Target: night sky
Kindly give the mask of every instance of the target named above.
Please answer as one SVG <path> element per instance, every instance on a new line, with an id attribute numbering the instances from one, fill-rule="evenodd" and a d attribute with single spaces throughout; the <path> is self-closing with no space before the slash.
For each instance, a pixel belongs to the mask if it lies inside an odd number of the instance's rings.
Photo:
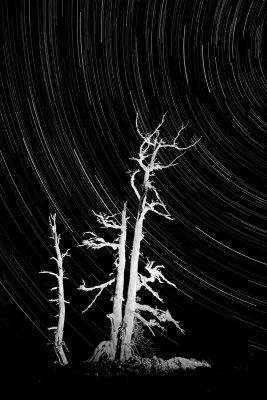
<path id="1" fill-rule="evenodd" d="M 0 291 L 2 344 L 6 362 L 12 363 L 15 355 L 19 353 L 21 366 L 25 355 L 32 364 L 48 361 L 53 333 L 46 328 L 55 324 L 56 306 L 47 300 L 54 296 L 50 289 L 56 283 L 52 276 L 39 273 L 42 269 L 56 272 L 56 263 L 49 258 L 54 255 L 48 220 L 50 213 L 56 213 L 62 251 L 70 249 L 71 258 L 64 259 L 66 300 L 70 301 L 66 311 L 65 339 L 73 357 L 83 360 L 89 357 L 95 346 L 109 335 L 109 321 L 105 315 L 111 312 L 111 292 L 107 290 L 87 313 L 81 314 L 94 296 L 77 290 L 83 279 L 88 287 L 107 281 L 113 269 L 113 254 L 107 250 L 94 251 L 76 247 L 82 242 L 84 232 L 92 231 L 110 240 L 115 233 L 100 229 L 93 212 L 120 213 L 124 202 L 128 201 L 128 249 L 130 254 L 132 231 L 135 220 L 137 201 L 130 184 L 129 172 L 137 169 L 137 163 L 129 158 L 137 156 L 141 140 L 135 129 L 136 112 L 140 117 L 140 127 L 145 133 L 154 130 L 166 113 L 161 132 L 166 140 L 175 136 L 183 123 L 188 125 L 179 138 L 183 146 L 201 138 L 197 145 L 187 151 L 176 166 L 156 173 L 155 184 L 175 221 L 169 221 L 153 213 L 147 215 L 140 267 L 144 266 L 145 255 L 165 266 L 165 276 L 178 287 L 157 287 L 171 313 L 186 331 L 185 337 L 172 327 L 165 335 L 157 333 L 156 339 L 148 333 L 164 356 L 225 357 L 237 362 L 256 352 L 267 354 L 266 298 L 267 278 L 267 116 L 266 1 L 198 0 L 161 0 L 13 1 L 1 1 L 0 131 L 1 199 L 1 266 Z M 166 164 L 178 155 L 169 149 L 161 155 Z M 144 292 L 144 298 L 153 305 L 155 299 Z"/>

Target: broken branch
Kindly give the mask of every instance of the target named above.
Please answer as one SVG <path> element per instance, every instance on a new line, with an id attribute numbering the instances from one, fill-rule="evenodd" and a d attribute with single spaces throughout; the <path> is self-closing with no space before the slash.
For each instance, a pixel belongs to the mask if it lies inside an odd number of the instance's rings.
<path id="1" fill-rule="evenodd" d="M 52 275 L 56 277 L 58 279 L 59 279 L 59 275 L 53 272 L 47 271 L 40 271 L 39 273 Z"/>

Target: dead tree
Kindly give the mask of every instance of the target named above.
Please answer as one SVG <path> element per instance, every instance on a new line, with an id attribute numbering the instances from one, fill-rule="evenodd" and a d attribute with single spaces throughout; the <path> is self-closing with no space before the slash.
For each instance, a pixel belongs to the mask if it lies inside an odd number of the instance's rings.
<path id="1" fill-rule="evenodd" d="M 116 220 L 116 215 L 108 216 L 104 214 L 95 214 L 99 222 L 103 228 L 109 228 L 119 230 L 119 236 L 112 242 L 108 242 L 89 231 L 92 237 L 88 240 L 83 240 L 82 246 L 87 246 L 87 248 L 98 249 L 105 247 L 110 247 L 117 252 L 117 256 L 115 260 L 115 276 L 108 281 L 100 285 L 97 285 L 87 289 L 84 282 L 79 288 L 80 290 L 89 291 L 98 290 L 97 294 L 93 300 L 89 305 L 84 312 L 88 310 L 94 303 L 98 297 L 106 287 L 115 283 L 115 290 L 113 300 L 113 312 L 107 315 L 111 322 L 111 327 L 110 340 L 102 342 L 98 345 L 90 359 L 93 362 L 97 362 L 101 357 L 106 356 L 111 360 L 113 360 L 117 357 L 119 334 L 122 322 L 122 308 L 124 284 L 124 276 L 126 256 L 125 252 L 126 248 L 126 235 L 127 227 L 126 204 L 125 202 L 121 216 L 121 221 L 119 224 Z"/>
<path id="2" fill-rule="evenodd" d="M 56 257 L 50 257 L 57 262 L 58 274 L 50 271 L 40 271 L 40 273 L 45 273 L 54 276 L 57 280 L 58 286 L 51 288 L 51 291 L 58 290 L 58 294 L 57 298 L 48 300 L 51 302 L 55 302 L 59 308 L 58 321 L 57 326 L 50 327 L 49 330 L 55 330 L 54 345 L 54 349 L 59 363 L 63 366 L 69 364 L 64 351 L 64 346 L 66 350 L 67 348 L 63 340 L 63 336 L 65 320 L 65 303 L 70 303 L 65 300 L 64 295 L 64 285 L 63 281 L 65 277 L 64 278 L 63 260 L 66 256 L 70 256 L 69 250 L 62 254 L 59 246 L 60 240 L 60 234 L 57 233 L 56 224 L 56 214 L 50 214 L 49 219 L 49 223 L 52 235 L 51 237 L 54 241 L 54 245 L 56 253 Z"/>
<path id="3" fill-rule="evenodd" d="M 122 294 L 124 290 L 124 281 L 126 242 L 126 204 L 124 207 L 120 225 L 115 221 L 113 216 L 109 217 L 103 214 L 96 214 L 99 222 L 106 228 L 120 229 L 120 235 L 114 242 L 110 243 L 90 232 L 91 238 L 82 242 L 89 248 L 96 249 L 104 247 L 110 247 L 118 252 L 118 257 L 115 262 L 117 269 L 117 275 L 106 283 L 89 288 L 82 284 L 80 289 L 86 291 L 98 290 L 97 294 L 87 309 L 92 305 L 105 287 L 115 283 L 116 289 L 113 304 L 113 313 L 108 315 L 111 320 L 111 333 L 110 340 L 102 342 L 97 347 L 90 361 L 98 361 L 102 355 L 106 354 L 111 361 L 117 358 L 124 361 L 133 356 L 133 349 L 131 345 L 135 319 L 136 317 L 151 330 L 154 325 L 162 329 L 161 323 L 168 321 L 174 323 L 179 330 L 184 333 L 178 322 L 173 318 L 168 310 L 163 310 L 146 305 L 137 302 L 137 293 L 142 287 L 150 291 L 159 301 L 163 302 L 158 293 L 153 290 L 150 284 L 156 281 L 177 287 L 165 278 L 162 272 L 163 266 L 154 266 L 154 262 L 148 260 L 145 269 L 149 276 L 142 275 L 138 270 L 140 262 L 140 250 L 143 237 L 143 226 L 145 218 L 148 212 L 152 212 L 170 220 L 172 219 L 154 184 L 152 179 L 157 171 L 172 167 L 177 165 L 177 161 L 187 149 L 196 145 L 197 141 L 185 147 L 179 147 L 178 138 L 185 127 L 184 124 L 169 144 L 161 136 L 160 129 L 164 122 L 165 114 L 159 125 L 153 132 L 145 134 L 140 131 L 138 124 L 138 113 L 136 119 L 136 129 L 142 140 L 137 158 L 131 158 L 139 163 L 139 167 L 131 175 L 131 186 L 138 200 L 138 209 L 135 224 L 132 248 L 130 259 L 130 274 L 125 308 L 122 310 Z M 160 160 L 162 152 L 167 149 L 178 151 L 178 155 L 169 163 L 163 164 Z M 142 175 L 142 183 L 138 186 L 136 179 L 138 174 Z M 153 314 L 151 319 L 144 319 L 143 313 Z"/>
<path id="4" fill-rule="evenodd" d="M 197 141 L 185 147 L 178 146 L 178 139 L 185 126 L 183 125 L 171 142 L 167 143 L 162 137 L 160 133 L 160 129 L 164 122 L 165 114 L 156 129 L 150 133 L 142 133 L 139 128 L 137 113 L 136 122 L 136 129 L 142 141 L 137 158 L 131 158 L 139 163 L 139 168 L 134 171 L 131 176 L 131 185 L 139 202 L 137 215 L 135 225 L 130 265 L 130 274 L 127 297 L 122 329 L 122 339 L 120 357 L 122 361 L 129 359 L 133 354 L 131 343 L 134 325 L 134 319 L 137 317 L 142 320 L 147 326 L 160 325 L 159 322 L 169 321 L 174 323 L 177 328 L 184 332 L 180 327 L 178 322 L 174 320 L 168 310 L 164 311 L 152 308 L 152 307 L 136 303 L 136 295 L 141 286 L 149 288 L 148 281 L 152 282 L 157 279 L 161 283 L 163 279 L 166 283 L 172 284 L 164 278 L 158 266 L 153 268 L 153 263 L 148 263 L 146 269 L 150 274 L 150 278 L 143 277 L 138 271 L 140 256 L 140 249 L 143 236 L 143 225 L 147 213 L 152 212 L 170 220 L 172 219 L 154 184 L 152 179 L 157 171 L 172 167 L 177 165 L 177 161 L 184 153 L 189 148 L 195 146 Z M 165 149 L 177 151 L 179 153 L 169 164 L 163 164 L 160 160 L 161 154 Z M 155 318 L 148 321 L 144 320 L 140 313 L 142 310 L 151 313 Z M 140 172 L 143 178 L 141 186 L 139 190 L 136 181 L 136 177 Z M 149 290 L 159 299 L 155 292 L 150 288 Z"/>

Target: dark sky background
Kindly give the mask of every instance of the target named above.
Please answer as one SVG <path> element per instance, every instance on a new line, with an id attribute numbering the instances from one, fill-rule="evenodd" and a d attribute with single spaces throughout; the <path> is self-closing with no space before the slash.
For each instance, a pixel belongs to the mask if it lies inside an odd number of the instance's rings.
<path id="1" fill-rule="evenodd" d="M 163 113 L 167 112 L 162 134 L 165 139 L 173 137 L 183 123 L 188 124 L 180 139 L 181 145 L 188 145 L 192 139 L 202 138 L 195 148 L 188 150 L 176 167 L 157 173 L 155 182 L 167 207 L 176 221 L 169 221 L 151 213 L 145 220 L 145 238 L 141 251 L 165 267 L 166 277 L 177 285 L 177 289 L 159 286 L 160 294 L 166 299 L 165 304 L 186 331 L 185 338 L 172 328 L 164 335 L 158 332 L 155 343 L 164 356 L 187 355 L 194 357 L 224 357 L 238 362 L 254 352 L 266 354 L 267 227 L 267 116 L 266 1 L 199 0 L 29 1 L 6 1 L 1 2 L 1 43 L 0 92 L 1 126 L 0 149 L 1 181 L 1 269 L 0 288 L 2 345 L 5 359 L 12 363 L 16 354 L 22 365 L 25 357 L 35 365 L 45 362 L 53 335 L 47 328 L 55 323 L 56 307 L 47 300 L 54 294 L 48 290 L 55 284 L 52 276 L 40 274 L 41 270 L 55 270 L 56 264 L 48 258 L 54 255 L 48 222 L 49 213 L 56 213 L 58 231 L 61 235 L 62 250 L 69 248 L 72 257 L 64 259 L 67 279 L 65 283 L 66 299 L 71 302 L 66 311 L 65 339 L 73 357 L 84 361 L 98 343 L 109 334 L 109 321 L 105 315 L 111 311 L 110 292 L 105 292 L 89 312 L 80 314 L 93 297 L 77 290 L 83 278 L 88 286 L 104 282 L 113 268 L 113 256 L 108 250 L 94 251 L 76 247 L 81 244 L 83 232 L 92 230 L 110 240 L 112 232 L 100 230 L 92 210 L 114 214 L 121 212 L 124 200 L 128 200 L 129 232 L 129 249 L 137 202 L 131 186 L 128 171 L 133 171 L 138 165 L 128 158 L 137 156 L 140 140 L 135 128 L 135 116 L 138 111 L 143 131 L 152 131 L 161 120 Z M 164 153 L 164 161 L 169 162 L 176 154 L 170 151 Z"/>

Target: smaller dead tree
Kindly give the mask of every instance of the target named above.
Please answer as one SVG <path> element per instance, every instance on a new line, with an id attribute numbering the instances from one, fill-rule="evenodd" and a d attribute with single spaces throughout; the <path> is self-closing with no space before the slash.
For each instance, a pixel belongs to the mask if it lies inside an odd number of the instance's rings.
<path id="1" fill-rule="evenodd" d="M 59 246 L 60 240 L 60 234 L 57 233 L 56 222 L 56 214 L 50 214 L 49 219 L 49 223 L 52 235 L 51 237 L 54 241 L 54 245 L 56 253 L 56 257 L 50 257 L 57 262 L 58 274 L 50 271 L 40 271 L 40 273 L 48 274 L 54 276 L 57 280 L 58 286 L 52 287 L 50 291 L 58 290 L 58 294 L 57 298 L 48 300 L 51 302 L 55 302 L 59 308 L 58 321 L 57 326 L 50 327 L 49 330 L 55 330 L 54 344 L 54 348 L 59 364 L 63 366 L 69 364 L 63 348 L 67 349 L 65 342 L 63 340 L 63 336 L 65 320 L 65 303 L 70 303 L 65 300 L 64 295 L 64 287 L 63 280 L 68 278 L 64 277 L 63 260 L 66 256 L 70 256 L 69 250 L 62 254 Z"/>
<path id="2" fill-rule="evenodd" d="M 102 213 L 95 214 L 99 223 L 102 225 L 102 228 L 109 228 L 119 230 L 119 236 L 112 242 L 107 242 L 101 237 L 96 236 L 93 232 L 87 232 L 92 236 L 87 240 L 83 240 L 83 244 L 80 246 L 85 246 L 94 250 L 109 247 L 118 252 L 114 263 L 115 267 L 115 277 L 113 277 L 108 281 L 102 284 L 87 288 L 84 281 L 78 289 L 87 292 L 97 290 L 97 294 L 87 308 L 83 312 L 87 311 L 95 302 L 98 297 L 105 288 L 115 283 L 115 290 L 113 300 L 113 312 L 107 315 L 111 322 L 111 328 L 110 339 L 107 341 L 102 341 L 95 350 L 89 361 L 96 362 L 105 356 L 110 360 L 114 360 L 117 358 L 119 334 L 121 328 L 122 318 L 122 307 L 124 283 L 124 275 L 126 258 L 125 254 L 127 225 L 126 208 L 126 204 L 125 202 L 121 216 L 121 221 L 119 224 L 116 220 L 116 215 L 108 216 Z"/>

